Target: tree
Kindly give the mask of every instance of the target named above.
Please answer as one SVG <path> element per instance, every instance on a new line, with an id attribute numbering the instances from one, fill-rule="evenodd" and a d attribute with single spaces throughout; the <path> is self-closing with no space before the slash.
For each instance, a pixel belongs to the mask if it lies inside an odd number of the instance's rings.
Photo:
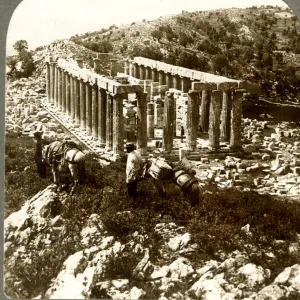
<path id="1" fill-rule="evenodd" d="M 24 50 L 26 50 L 27 52 L 28 48 L 28 44 L 26 40 L 20 40 L 16 42 L 15 43 L 13 46 L 14 49 L 19 53 Z"/>
<path id="2" fill-rule="evenodd" d="M 18 53 L 17 55 L 12 57 L 7 60 L 7 65 L 10 69 L 10 70 L 7 75 L 9 79 L 13 80 L 18 79 L 24 77 L 26 78 L 31 77 L 36 68 L 34 62 L 33 57 L 30 51 L 28 51 L 28 46 L 27 41 L 23 40 L 18 40 L 13 46 L 13 47 Z"/>
<path id="3" fill-rule="evenodd" d="M 224 73 L 226 76 L 226 70 L 229 66 L 229 61 L 227 57 L 223 54 L 219 54 L 215 56 L 212 61 L 213 69 L 213 71 L 219 73 L 219 74 Z"/>

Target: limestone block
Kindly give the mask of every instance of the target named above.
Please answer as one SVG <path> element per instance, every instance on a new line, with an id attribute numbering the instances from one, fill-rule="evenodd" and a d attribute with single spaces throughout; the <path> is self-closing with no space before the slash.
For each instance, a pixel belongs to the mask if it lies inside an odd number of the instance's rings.
<path id="1" fill-rule="evenodd" d="M 262 156 L 262 160 L 264 161 L 268 161 L 271 160 L 271 156 L 269 154 L 265 154 Z"/>

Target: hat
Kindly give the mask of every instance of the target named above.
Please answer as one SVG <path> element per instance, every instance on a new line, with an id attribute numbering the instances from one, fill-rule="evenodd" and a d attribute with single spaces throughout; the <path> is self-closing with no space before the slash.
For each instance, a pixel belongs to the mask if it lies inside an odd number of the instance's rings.
<path id="1" fill-rule="evenodd" d="M 134 149 L 135 147 L 136 146 L 132 143 L 127 143 L 126 145 L 126 149 Z"/>
<path id="2" fill-rule="evenodd" d="M 37 138 L 42 136 L 43 135 L 43 131 L 38 131 L 34 132 L 34 137 L 36 137 Z"/>

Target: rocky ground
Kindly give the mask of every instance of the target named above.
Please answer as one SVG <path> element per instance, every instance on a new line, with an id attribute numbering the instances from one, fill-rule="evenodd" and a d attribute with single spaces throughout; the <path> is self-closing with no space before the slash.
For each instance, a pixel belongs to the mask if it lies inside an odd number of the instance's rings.
<path id="1" fill-rule="evenodd" d="M 247 245 L 250 251 L 241 252 L 237 251 L 227 254 L 219 251 L 215 260 L 197 261 L 190 259 L 195 251 L 195 246 L 191 241 L 191 237 L 184 227 L 171 222 L 165 222 L 157 223 L 155 230 L 162 238 L 163 242 L 159 250 L 163 258 L 159 261 L 154 257 L 150 255 L 150 249 L 142 246 L 144 241 L 148 236 L 135 232 L 128 243 L 119 242 L 114 236 L 109 236 L 98 214 L 93 214 L 89 218 L 81 232 L 81 239 L 76 242 L 81 245 L 82 250 L 71 254 L 64 262 L 57 277 L 52 280 L 49 287 L 44 296 L 50 299 L 84 299 L 88 298 L 135 299 L 142 299 L 146 296 L 162 299 L 297 299 L 300 295 L 300 265 L 296 264 L 284 269 L 275 279 L 270 282 L 271 271 L 250 262 L 250 254 L 258 251 L 251 244 Z M 67 201 L 75 201 L 64 194 L 57 195 L 50 186 L 25 203 L 21 210 L 11 214 L 5 221 L 5 240 L 4 251 L 8 265 L 18 261 L 24 264 L 33 264 L 32 252 L 27 249 L 39 249 L 42 256 L 48 251 L 65 229 L 65 221 L 60 215 L 61 206 Z M 107 279 L 112 271 L 111 262 L 126 254 L 130 253 L 134 272 L 128 277 L 111 280 Z M 273 250 L 269 249 L 263 253 L 266 260 L 277 260 Z M 137 278 L 148 285 L 148 290 L 135 286 L 133 278 Z M 296 243 L 290 244 L 290 252 L 299 251 L 300 240 Z M 240 229 L 247 235 L 252 234 L 248 225 Z M 22 283 L 14 282 L 15 288 L 22 288 Z M 276 240 L 274 244 L 274 248 L 284 241 Z M 138 261 L 134 263 L 134 257 L 139 257 Z M 4 274 L 9 281 L 9 273 Z M 41 295 L 36 295 L 35 299 L 39 299 Z M 117 267 L 121 268 L 120 263 Z"/>
<path id="2" fill-rule="evenodd" d="M 245 246 L 246 251 L 235 251 L 231 253 L 218 252 L 214 260 L 195 259 L 195 245 L 185 227 L 177 225 L 170 220 L 161 220 L 154 228 L 163 241 L 159 250 L 162 258 L 158 261 L 151 251 L 150 246 L 143 246 L 149 237 L 139 232 L 134 233 L 129 241 L 125 243 L 110 235 L 96 213 L 89 217 L 81 233 L 81 239 L 76 241 L 82 250 L 70 254 L 59 270 L 58 276 L 49 282 L 47 291 L 39 291 L 35 296 L 38 300 L 43 293 L 46 298 L 69 298 L 76 299 L 93 298 L 134 299 L 150 298 L 171 299 L 300 299 L 300 262 L 284 269 L 278 276 L 271 280 L 272 271 L 250 261 L 251 253 L 264 252 L 259 255 L 269 262 L 278 259 L 275 248 L 284 242 L 280 240 L 274 241 L 274 247 L 263 251 L 255 248 L 250 244 Z M 203 158 L 199 161 L 193 161 L 198 178 L 204 184 L 212 181 L 222 188 L 233 186 L 245 190 L 255 190 L 262 193 L 290 196 L 293 200 L 299 200 L 300 188 L 300 132 L 299 125 L 291 122 L 276 124 L 267 116 L 261 116 L 266 118 L 262 120 L 243 119 L 243 147 L 250 159 L 231 157 L 220 159 Z M 60 214 L 61 206 L 74 199 L 64 194 L 57 194 L 50 185 L 25 203 L 21 209 L 7 217 L 5 221 L 5 242 L 4 249 L 7 265 L 13 265 L 17 261 L 21 262 L 25 267 L 34 264 L 32 253 L 38 249 L 41 256 L 45 255 L 59 237 L 64 237 L 65 221 Z M 57 118 L 84 142 L 89 148 L 108 160 L 111 154 L 107 153 L 92 139 L 79 130 L 68 118 L 61 114 L 53 107 L 44 107 L 45 93 L 44 77 L 37 79 L 19 80 L 7 85 L 6 131 L 32 136 L 35 130 L 43 130 L 45 138 L 52 140 L 70 137 L 62 126 L 58 124 Z M 125 262 L 132 265 L 133 272 L 124 278 L 110 279 L 113 262 L 121 261 L 129 252 L 132 259 Z M 300 251 L 300 238 L 298 242 L 289 244 L 290 253 Z M 251 228 L 246 224 L 240 229 L 244 234 L 252 236 Z M 197 145 L 202 148 L 207 147 L 207 142 L 199 136 Z M 14 287 L 22 290 L 22 282 L 14 282 Z M 178 138 L 174 143 L 177 148 L 182 146 Z M 10 273 L 5 273 L 8 283 L 10 279 Z M 130 211 L 122 214 L 132 214 Z"/>

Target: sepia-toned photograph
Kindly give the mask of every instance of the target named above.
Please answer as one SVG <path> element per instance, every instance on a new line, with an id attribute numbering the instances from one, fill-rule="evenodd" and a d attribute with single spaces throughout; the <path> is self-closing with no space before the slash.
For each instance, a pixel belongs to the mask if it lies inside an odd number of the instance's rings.
<path id="1" fill-rule="evenodd" d="M 16 8 L 10 20 L 6 41 L 4 206 L 3 287 L 6 297 L 16 299 L 73 299 L 246 300 L 300 300 L 300 19 L 288 4 L 280 0 L 126 0 L 23 0 Z"/>

